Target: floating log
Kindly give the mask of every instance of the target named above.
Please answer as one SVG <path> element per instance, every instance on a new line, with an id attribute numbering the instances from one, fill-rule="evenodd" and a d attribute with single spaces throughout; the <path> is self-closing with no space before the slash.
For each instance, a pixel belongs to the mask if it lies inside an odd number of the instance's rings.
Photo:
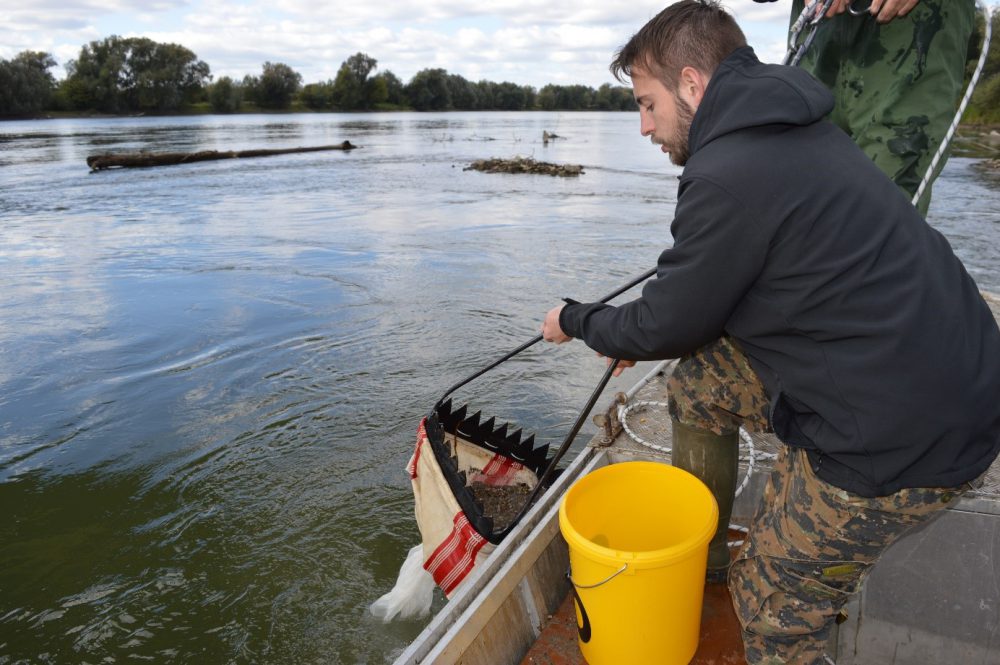
<path id="1" fill-rule="evenodd" d="M 563 165 L 536 161 L 531 158 L 518 157 L 511 159 L 503 159 L 497 158 L 481 160 L 477 160 L 463 170 L 473 170 L 490 173 L 522 173 L 569 177 L 578 176 L 584 172 L 582 166 L 569 164 Z"/>
<path id="2" fill-rule="evenodd" d="M 285 154 L 338 150 L 350 151 L 358 147 L 345 140 L 343 143 L 334 145 L 277 149 L 258 149 L 238 151 L 203 151 L 191 153 L 156 153 L 150 152 L 89 155 L 86 159 L 87 165 L 94 171 L 112 168 L 139 168 L 226 159 L 260 157 Z"/>

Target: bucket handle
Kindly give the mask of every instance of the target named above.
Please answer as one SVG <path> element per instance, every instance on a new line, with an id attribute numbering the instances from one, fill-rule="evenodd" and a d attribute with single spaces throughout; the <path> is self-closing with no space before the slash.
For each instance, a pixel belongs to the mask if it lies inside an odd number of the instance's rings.
<path id="1" fill-rule="evenodd" d="M 571 576 L 571 571 L 567 570 L 567 577 L 574 587 L 581 589 L 590 589 L 598 587 L 610 581 L 621 573 L 625 572 L 628 566 L 627 562 L 622 565 L 622 567 L 608 577 L 601 581 L 590 585 L 582 585 L 577 583 Z"/>

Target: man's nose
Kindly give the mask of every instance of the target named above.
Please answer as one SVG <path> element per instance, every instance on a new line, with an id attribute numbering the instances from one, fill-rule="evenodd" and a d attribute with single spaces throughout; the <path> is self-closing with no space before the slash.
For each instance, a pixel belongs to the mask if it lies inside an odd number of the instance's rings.
<path id="1" fill-rule="evenodd" d="M 646 115 L 642 114 L 640 117 L 640 132 L 642 136 L 648 136 L 652 134 L 655 128 L 653 123 L 651 119 L 647 119 Z"/>

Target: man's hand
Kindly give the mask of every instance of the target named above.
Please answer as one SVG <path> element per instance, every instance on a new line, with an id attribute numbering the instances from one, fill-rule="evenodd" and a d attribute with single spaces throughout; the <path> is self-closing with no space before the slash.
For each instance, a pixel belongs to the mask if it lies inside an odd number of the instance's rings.
<path id="1" fill-rule="evenodd" d="M 572 337 L 565 334 L 560 325 L 559 321 L 559 317 L 564 305 L 560 305 L 550 310 L 547 314 L 541 327 L 542 336 L 545 341 L 560 344 L 572 340 Z"/>
<path id="2" fill-rule="evenodd" d="M 836 15 L 846 12 L 852 0 L 833 0 L 827 12 L 826 17 L 830 18 Z M 813 0 L 818 1 L 820 0 Z"/>
<path id="3" fill-rule="evenodd" d="M 612 375 L 616 377 L 621 375 L 625 369 L 635 366 L 636 361 L 632 360 L 620 360 Z M 606 365 L 610 366 L 614 359 L 610 358 L 606 358 Z M 600 357 L 606 357 L 598 351 L 597 355 Z"/>
<path id="4" fill-rule="evenodd" d="M 882 23 L 887 23 L 896 18 L 905 16 L 918 4 L 919 0 L 871 0 L 870 14 L 875 17 L 877 22 Z"/>
<path id="5" fill-rule="evenodd" d="M 902 17 L 907 14 L 918 4 L 919 0 L 871 0 L 868 12 L 880 23 L 887 23 L 895 18 Z M 828 18 L 846 12 L 850 6 L 856 6 L 861 12 L 866 0 L 833 0 L 826 15 Z M 816 2 L 821 0 L 812 0 Z"/>

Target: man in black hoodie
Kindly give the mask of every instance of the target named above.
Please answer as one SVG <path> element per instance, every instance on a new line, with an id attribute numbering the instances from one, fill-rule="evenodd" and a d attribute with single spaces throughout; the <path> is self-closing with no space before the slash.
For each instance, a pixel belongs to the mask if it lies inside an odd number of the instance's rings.
<path id="1" fill-rule="evenodd" d="M 728 559 L 724 538 L 735 487 L 739 426 L 773 430 L 785 444 L 744 547 L 728 574 L 749 663 L 821 663 L 824 645 L 836 615 L 882 551 L 908 529 L 946 506 L 988 469 L 1000 450 L 1000 331 L 981 295 L 942 235 L 929 227 L 901 192 L 838 128 L 824 120 L 834 101 L 824 86 L 800 69 L 760 64 L 731 17 L 709 0 L 685 0 L 665 9 L 641 29 L 617 55 L 611 69 L 620 79 L 630 77 L 641 115 L 641 132 L 684 167 L 672 229 L 675 244 L 660 255 L 656 277 L 645 285 L 641 297 L 624 305 L 572 304 L 551 309 L 541 327 L 545 340 L 560 343 L 577 337 L 603 355 L 625 361 L 681 358 L 670 383 L 674 462 L 706 481 L 720 504 L 720 522 L 708 564 L 723 571 Z"/>

